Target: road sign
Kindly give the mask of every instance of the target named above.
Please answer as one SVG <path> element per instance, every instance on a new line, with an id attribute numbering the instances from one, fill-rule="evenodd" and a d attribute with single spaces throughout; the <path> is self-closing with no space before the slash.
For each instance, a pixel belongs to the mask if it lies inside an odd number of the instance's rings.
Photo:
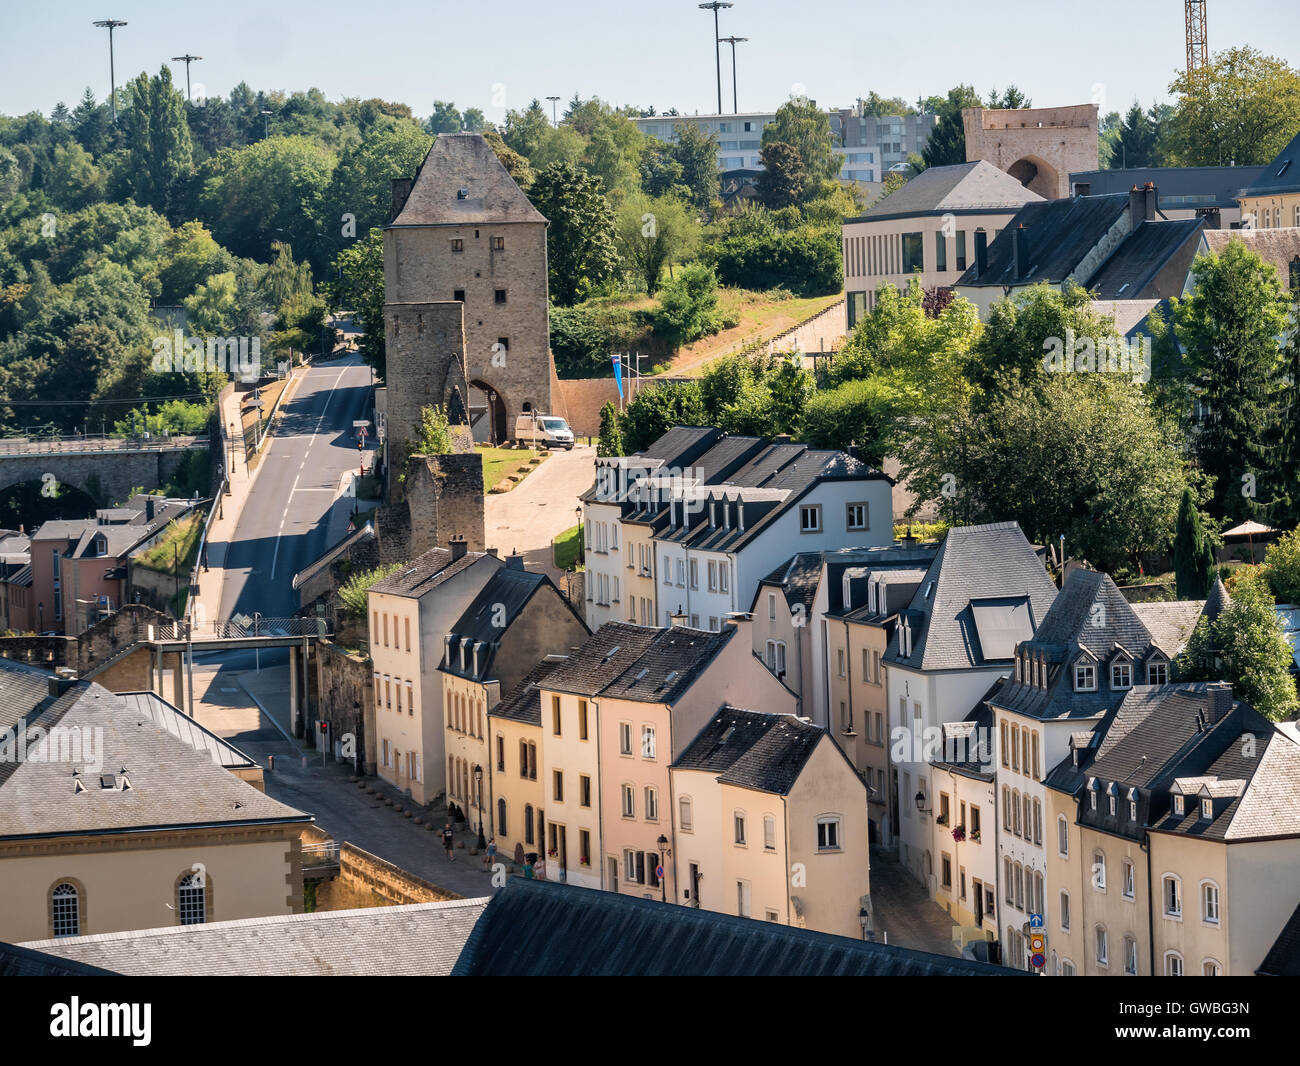
<path id="1" fill-rule="evenodd" d="M 354 428 L 367 428 L 370 424 L 370 420 L 355 420 L 352 424 Z"/>
<path id="2" fill-rule="evenodd" d="M 1043 914 L 1031 914 L 1029 918 L 1029 926 L 1031 930 L 1040 930 L 1044 928 Z"/>
<path id="3" fill-rule="evenodd" d="M 661 865 L 656 865 L 656 877 L 661 880 L 664 876 L 664 867 Z"/>
<path id="4" fill-rule="evenodd" d="M 1045 957 L 1041 954 L 1035 954 L 1031 956 L 1031 965 L 1037 969 L 1041 969 L 1045 964 Z"/>
<path id="5" fill-rule="evenodd" d="M 1042 933 L 1037 933 L 1030 936 L 1029 941 L 1029 950 L 1035 954 L 1043 954 L 1046 950 L 1046 938 Z"/>

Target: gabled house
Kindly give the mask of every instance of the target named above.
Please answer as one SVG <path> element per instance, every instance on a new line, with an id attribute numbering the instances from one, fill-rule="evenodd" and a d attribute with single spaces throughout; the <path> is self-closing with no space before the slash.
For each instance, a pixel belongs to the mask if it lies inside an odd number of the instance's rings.
<path id="1" fill-rule="evenodd" d="M 1041 558 L 1014 522 L 958 527 L 951 528 L 910 602 L 897 613 L 897 622 L 884 658 L 889 709 L 893 835 L 898 842 L 901 861 L 933 896 L 938 886 L 933 841 L 934 793 L 930 780 L 929 760 L 941 737 L 943 723 L 962 721 L 993 682 L 1013 670 L 1016 644 L 1033 636 L 1057 595 Z"/>
<path id="2" fill-rule="evenodd" d="M 1241 191 L 1238 197 L 1243 219 L 1251 219 L 1251 229 L 1262 230 L 1300 227 L 1300 133 L 1297 133 L 1270 164 L 1263 168 L 1263 173 Z"/>
<path id="3" fill-rule="evenodd" d="M 1013 675 L 989 698 L 997 753 L 996 780 L 1000 818 L 997 850 L 1001 867 L 1000 929 L 1005 935 L 1003 957 L 1008 965 L 1024 967 L 1027 957 L 1022 929 L 1031 914 L 1052 914 L 1053 901 L 1047 875 L 1050 829 L 1045 820 L 1045 774 L 1068 754 L 1071 744 L 1119 705 L 1136 686 L 1168 684 L 1172 660 L 1180 652 L 1205 604 L 1195 601 L 1130 606 L 1109 575 L 1080 569 L 1070 573 L 1061 591 L 1034 634 L 1015 643 Z"/>
<path id="4" fill-rule="evenodd" d="M 1157 190 L 1152 183 L 1128 192 L 1030 203 L 1021 209 L 988 247 L 985 255 L 976 254 L 973 264 L 956 283 L 957 294 L 973 302 L 985 321 L 993 304 L 1039 283 L 1060 289 L 1069 281 L 1093 291 L 1099 300 L 1162 299 L 1180 294 L 1206 224 L 1203 218 L 1165 220 L 1159 215 Z"/>
<path id="5" fill-rule="evenodd" d="M 1300 747 L 1249 706 L 1235 699 L 1230 685 L 1221 682 L 1135 687 L 1098 724 L 1074 738 L 1070 752 L 1048 775 L 1050 918 L 1047 922 L 1049 975 L 1248 975 L 1256 972 L 1294 909 L 1294 885 L 1300 882 L 1300 815 L 1293 800 L 1300 788 Z"/>
<path id="6" fill-rule="evenodd" d="M 869 878 L 865 786 L 827 731 L 792 715 L 754 712 L 726 705 L 710 719 L 673 762 L 671 772 L 677 812 L 672 856 L 684 875 L 678 901 L 693 907 L 846 936 L 864 936 L 863 915 L 870 917 Z"/>
<path id="7" fill-rule="evenodd" d="M 444 638 L 439 673 L 444 722 L 448 801 L 458 804 L 473 825 L 489 838 L 495 834 L 495 799 L 492 788 L 491 759 L 505 760 L 504 740 L 499 740 L 496 753 L 490 751 L 490 714 L 503 697 L 523 681 L 531 666 L 549 654 L 564 654 L 590 636 L 582 619 L 546 575 L 524 570 L 522 556 L 512 555 L 491 576 Z"/>

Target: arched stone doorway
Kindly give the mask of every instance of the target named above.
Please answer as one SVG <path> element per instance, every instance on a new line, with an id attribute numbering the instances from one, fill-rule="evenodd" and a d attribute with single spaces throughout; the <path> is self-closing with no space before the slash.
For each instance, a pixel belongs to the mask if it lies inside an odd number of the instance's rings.
<path id="1" fill-rule="evenodd" d="M 499 445 L 510 438 L 510 428 L 507 423 L 507 410 L 505 400 L 501 393 L 487 383 L 477 379 L 469 382 L 469 417 L 475 441 Z"/>
<path id="2" fill-rule="evenodd" d="M 1034 156 L 1026 156 L 1019 159 L 1007 169 L 1007 173 L 1033 192 L 1047 199 L 1055 198 L 1059 179 L 1057 172 L 1051 165 Z"/>

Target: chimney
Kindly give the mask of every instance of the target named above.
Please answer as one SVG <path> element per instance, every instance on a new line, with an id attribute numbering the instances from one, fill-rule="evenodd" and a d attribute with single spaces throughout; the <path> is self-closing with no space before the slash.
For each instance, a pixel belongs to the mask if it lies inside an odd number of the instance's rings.
<path id="1" fill-rule="evenodd" d="M 496 547 L 489 547 L 485 549 L 487 554 L 495 558 L 498 557 L 499 549 Z"/>
<path id="2" fill-rule="evenodd" d="M 1130 232 L 1134 231 L 1145 218 L 1145 193 L 1134 183 L 1129 193 L 1129 218 Z"/>
<path id="3" fill-rule="evenodd" d="M 467 554 L 467 543 L 463 535 L 458 535 L 449 540 L 449 548 L 451 555 L 451 561 L 455 562 Z"/>
<path id="4" fill-rule="evenodd" d="M 506 558 L 506 568 L 519 571 L 525 570 L 523 557 L 517 551 Z"/>
<path id="5" fill-rule="evenodd" d="M 1144 208 L 1144 221 L 1155 221 L 1158 205 L 1158 199 L 1157 190 L 1153 182 L 1149 181 L 1145 183 L 1143 190 Z"/>
<path id="6" fill-rule="evenodd" d="M 390 219 L 395 219 L 403 208 L 412 188 L 413 178 L 393 178 L 391 182 L 391 196 Z"/>
<path id="7" fill-rule="evenodd" d="M 1026 275 L 1030 267 L 1027 240 L 1027 232 L 1022 222 L 1013 232 L 1013 275 L 1015 279 L 1020 279 Z"/>
<path id="8" fill-rule="evenodd" d="M 155 516 L 155 501 L 153 497 L 146 497 L 146 520 L 151 522 Z"/>
<path id="9" fill-rule="evenodd" d="M 71 677 L 63 676 L 61 672 L 60 674 L 48 678 L 48 693 L 50 697 L 54 698 L 63 694 L 76 683 L 76 679 L 75 675 Z"/>
<path id="10" fill-rule="evenodd" d="M 976 279 L 983 277 L 988 268 L 988 245 L 987 232 L 981 228 L 975 231 L 974 236 L 975 266 L 975 273 Z"/>
<path id="11" fill-rule="evenodd" d="M 1232 683 L 1220 681 L 1210 683 L 1206 685 L 1208 701 L 1207 713 L 1210 724 L 1216 724 L 1224 718 L 1231 711 L 1234 700 Z"/>
<path id="12" fill-rule="evenodd" d="M 688 624 L 689 617 L 682 609 L 681 605 L 679 604 L 677 612 L 670 616 L 671 625 L 675 627 L 684 627 Z"/>

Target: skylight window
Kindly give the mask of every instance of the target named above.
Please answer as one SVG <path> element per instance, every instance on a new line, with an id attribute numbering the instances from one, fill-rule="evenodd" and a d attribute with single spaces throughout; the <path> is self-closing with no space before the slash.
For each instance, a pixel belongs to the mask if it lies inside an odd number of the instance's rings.
<path id="1" fill-rule="evenodd" d="M 1286 159 L 1281 165 L 1275 176 L 1280 177 L 1284 175 L 1291 165 L 1291 159 Z"/>

